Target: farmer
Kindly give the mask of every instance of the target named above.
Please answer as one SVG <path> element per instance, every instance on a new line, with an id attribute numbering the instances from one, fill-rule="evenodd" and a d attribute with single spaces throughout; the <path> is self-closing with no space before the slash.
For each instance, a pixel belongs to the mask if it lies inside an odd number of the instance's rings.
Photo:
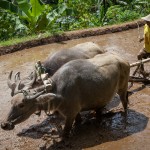
<path id="1" fill-rule="evenodd" d="M 144 40 L 144 46 L 139 52 L 137 56 L 138 60 L 141 60 L 142 58 L 146 58 L 150 57 L 150 14 L 146 16 L 142 18 L 142 19 L 146 21 L 146 23 L 144 27 L 144 34 L 143 38 L 142 38 L 138 41 L 140 42 Z"/>

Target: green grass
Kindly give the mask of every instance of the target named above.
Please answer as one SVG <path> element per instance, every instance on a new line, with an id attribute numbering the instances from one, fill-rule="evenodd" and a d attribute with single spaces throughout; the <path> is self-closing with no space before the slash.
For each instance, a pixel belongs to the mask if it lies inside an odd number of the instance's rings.
<path id="1" fill-rule="evenodd" d="M 25 42 L 29 41 L 43 38 L 52 36 L 58 34 L 60 35 L 64 32 L 60 32 L 54 33 L 46 32 L 46 33 L 34 35 L 30 35 L 23 37 L 18 37 L 20 38 L 16 37 L 12 38 L 6 41 L 1 41 L 0 43 L 0 47 L 7 46 L 15 45 L 16 44 Z"/>
<path id="2" fill-rule="evenodd" d="M 38 36 L 36 35 L 29 35 L 31 36 L 21 37 L 22 38 L 15 37 L 10 39 L 6 41 L 2 41 L 0 42 L 0 46 L 9 46 L 13 45 L 24 42 L 36 39 L 38 39 Z"/>

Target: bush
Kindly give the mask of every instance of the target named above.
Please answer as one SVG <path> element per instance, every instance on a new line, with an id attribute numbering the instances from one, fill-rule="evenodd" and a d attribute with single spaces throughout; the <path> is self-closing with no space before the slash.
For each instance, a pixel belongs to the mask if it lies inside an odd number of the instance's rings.
<path id="1" fill-rule="evenodd" d="M 106 24 L 113 24 L 122 22 L 131 21 L 136 19 L 139 18 L 140 14 L 137 12 L 133 10 L 124 10 L 124 8 L 118 5 L 113 5 L 115 6 L 110 6 L 112 7 L 108 8 L 106 15 Z"/>
<path id="2" fill-rule="evenodd" d="M 136 19 L 139 18 L 140 15 L 138 15 L 140 14 L 134 11 L 128 10 L 126 10 L 122 12 L 117 16 L 118 22 L 120 22 L 131 21 Z"/>
<path id="3" fill-rule="evenodd" d="M 23 36 L 27 34 L 27 27 L 21 23 L 21 22 L 18 16 L 15 15 L 6 10 L 0 9 L 0 40 L 6 40 L 12 37 L 19 37 Z"/>

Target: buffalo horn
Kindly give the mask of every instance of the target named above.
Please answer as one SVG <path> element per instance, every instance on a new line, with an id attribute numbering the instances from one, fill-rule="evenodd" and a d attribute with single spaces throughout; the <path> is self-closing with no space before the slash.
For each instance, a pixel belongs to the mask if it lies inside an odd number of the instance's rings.
<path id="1" fill-rule="evenodd" d="M 21 81 L 20 79 L 18 83 L 17 81 L 16 88 L 15 88 L 18 92 L 20 90 L 21 82 Z"/>
<path id="2" fill-rule="evenodd" d="M 30 76 L 32 76 L 32 80 L 30 77 L 31 81 L 28 83 L 31 87 L 35 81 L 37 77 L 36 71 L 32 71 L 34 72 L 31 72 Z"/>
<path id="3" fill-rule="evenodd" d="M 15 83 L 12 83 L 11 79 L 12 75 L 12 71 L 13 72 L 12 70 L 9 74 L 7 82 L 8 87 L 13 90 L 15 85 Z"/>
<path id="4" fill-rule="evenodd" d="M 17 72 L 15 75 L 15 79 L 14 77 L 15 83 L 19 81 L 20 79 L 20 72 Z"/>
<path id="5" fill-rule="evenodd" d="M 11 96 L 18 94 L 16 93 L 21 93 L 23 91 L 21 90 L 20 89 L 21 83 L 21 79 L 16 85 L 16 87 L 13 92 L 15 93 Z"/>

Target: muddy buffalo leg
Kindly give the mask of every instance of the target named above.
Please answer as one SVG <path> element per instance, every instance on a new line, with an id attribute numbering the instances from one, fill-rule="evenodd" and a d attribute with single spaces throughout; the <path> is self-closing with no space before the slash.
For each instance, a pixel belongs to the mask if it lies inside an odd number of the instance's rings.
<path id="1" fill-rule="evenodd" d="M 73 122 L 75 117 L 68 117 L 67 116 L 66 121 L 63 134 L 63 138 L 67 138 L 68 137 L 72 127 Z"/>

